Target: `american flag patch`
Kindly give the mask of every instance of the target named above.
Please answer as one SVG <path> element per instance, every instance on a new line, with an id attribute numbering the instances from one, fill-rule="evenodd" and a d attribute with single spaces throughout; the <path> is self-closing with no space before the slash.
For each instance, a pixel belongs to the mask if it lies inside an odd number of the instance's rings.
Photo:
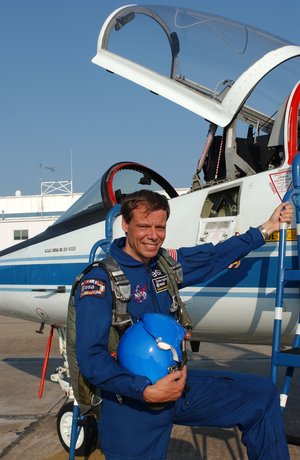
<path id="1" fill-rule="evenodd" d="M 88 296 L 105 297 L 106 289 L 106 285 L 105 281 L 101 280 L 93 279 L 85 279 L 87 280 L 83 280 L 80 284 L 80 299 L 84 297 L 84 296 Z"/>
<path id="2" fill-rule="evenodd" d="M 167 249 L 167 250 L 169 254 L 173 259 L 177 261 L 177 250 L 175 249 Z"/>

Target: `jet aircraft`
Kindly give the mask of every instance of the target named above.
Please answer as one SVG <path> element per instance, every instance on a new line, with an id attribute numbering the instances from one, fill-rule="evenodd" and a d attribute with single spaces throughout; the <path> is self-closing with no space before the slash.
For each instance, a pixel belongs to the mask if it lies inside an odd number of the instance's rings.
<path id="1" fill-rule="evenodd" d="M 72 207 L 44 232 L 33 238 L 0 252 L 0 313 L 56 327 L 66 363 L 65 347 L 67 307 L 71 286 L 75 278 L 92 259 L 104 258 L 111 239 L 122 235 L 119 215 L 111 216 L 111 212 L 126 194 L 146 187 L 168 195 L 171 210 L 165 247 L 174 248 L 211 242 L 216 243 L 266 221 L 292 184 L 292 163 L 299 149 L 300 47 L 254 27 L 210 14 L 169 6 L 132 6 L 121 7 L 109 16 L 100 30 L 97 51 L 93 63 L 193 112 L 208 127 L 200 157 L 195 159 L 195 171 L 191 171 L 191 186 L 187 192 L 179 195 L 175 187 L 150 167 L 129 161 L 114 164 Z M 200 340 L 261 344 L 271 343 L 273 327 L 278 256 L 278 239 L 275 234 L 266 244 L 209 281 L 183 289 L 181 293 L 193 322 L 193 346 Z M 299 311 L 299 287 L 291 281 L 286 287 L 282 334 L 284 341 L 289 344 L 297 327 Z M 295 265 L 297 245 L 296 223 L 292 222 L 287 241 L 287 266 Z M 66 364 L 53 378 L 71 396 Z M 173 167 L 184 168 L 184 161 L 177 165 L 173 159 Z M 68 439 L 61 434 L 62 441 L 67 447 Z"/>

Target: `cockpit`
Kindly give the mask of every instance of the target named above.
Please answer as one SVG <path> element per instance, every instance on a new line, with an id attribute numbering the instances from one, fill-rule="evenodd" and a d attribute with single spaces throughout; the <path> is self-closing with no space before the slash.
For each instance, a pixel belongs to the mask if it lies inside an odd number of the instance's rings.
<path id="1" fill-rule="evenodd" d="M 32 238 L 4 250 L 0 254 L 1 256 L 33 244 L 49 239 L 105 220 L 108 212 L 112 208 L 117 204 L 121 204 L 124 197 L 128 194 L 144 188 L 152 190 L 163 194 L 169 199 L 176 198 L 178 194 L 177 190 L 163 177 L 155 171 L 143 165 L 133 162 L 119 162 L 112 166 L 52 225 L 42 233 Z"/>
<path id="2" fill-rule="evenodd" d="M 80 221 L 80 226 L 84 226 L 98 221 L 104 220 L 109 209 L 117 204 L 121 204 L 124 197 L 128 194 L 144 188 L 165 194 L 169 198 L 173 198 L 178 196 L 177 192 L 169 182 L 159 174 L 153 170 L 140 164 L 132 162 L 119 162 L 108 169 L 100 179 L 76 202 L 56 221 L 55 226 L 60 226 L 67 222 L 69 227 L 75 220 L 77 229 Z"/>

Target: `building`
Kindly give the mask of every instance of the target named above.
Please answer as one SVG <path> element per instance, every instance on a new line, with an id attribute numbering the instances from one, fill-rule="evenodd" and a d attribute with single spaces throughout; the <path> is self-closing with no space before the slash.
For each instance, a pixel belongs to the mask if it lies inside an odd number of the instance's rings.
<path id="1" fill-rule="evenodd" d="M 70 181 L 61 181 L 59 182 L 41 182 L 41 195 L 32 195 L 22 196 L 21 191 L 16 191 L 15 196 L 8 196 L 0 197 L 0 250 L 4 249 L 18 243 L 23 240 L 30 238 L 40 233 L 55 222 L 57 218 L 71 206 L 82 194 L 72 192 L 72 185 Z"/>

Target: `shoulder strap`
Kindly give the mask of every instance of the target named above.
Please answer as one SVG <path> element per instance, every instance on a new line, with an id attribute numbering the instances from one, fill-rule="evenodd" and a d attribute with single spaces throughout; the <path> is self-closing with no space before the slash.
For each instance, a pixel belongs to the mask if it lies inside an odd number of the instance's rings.
<path id="1" fill-rule="evenodd" d="M 112 317 L 112 326 L 122 329 L 126 328 L 132 324 L 131 318 L 127 308 L 127 304 L 131 297 L 131 287 L 129 282 L 124 273 L 121 269 L 119 265 L 113 257 L 110 256 L 96 263 L 104 269 L 108 275 L 111 283 L 111 287 L 113 295 L 114 301 L 114 305 Z"/>
<path id="2" fill-rule="evenodd" d="M 110 281 L 113 297 L 112 322 L 112 326 L 121 329 L 126 328 L 132 324 L 132 321 L 130 315 L 127 310 L 127 304 L 131 297 L 131 289 L 130 284 L 119 265 L 113 257 L 109 256 L 101 261 L 96 261 L 85 268 L 83 272 L 77 277 L 72 287 L 71 295 L 74 296 L 75 291 L 82 278 L 94 268 L 100 267 L 106 272 Z"/>
<path id="3" fill-rule="evenodd" d="M 160 248 L 159 253 L 159 260 L 161 255 L 163 261 L 164 260 L 167 263 L 173 274 L 177 284 L 178 284 L 182 283 L 183 279 L 183 273 L 181 264 L 176 260 L 172 257 L 170 255 L 168 251 L 164 248 Z"/>
<path id="4" fill-rule="evenodd" d="M 161 269 L 167 274 L 168 278 L 168 290 L 172 298 L 172 303 L 170 311 L 174 313 L 176 312 L 178 320 L 183 326 L 187 330 L 192 330 L 192 322 L 187 312 L 184 304 L 180 296 L 178 286 L 183 280 L 183 273 L 181 264 L 170 256 L 167 250 L 162 247 L 159 251 L 158 260 L 158 264 Z"/>

